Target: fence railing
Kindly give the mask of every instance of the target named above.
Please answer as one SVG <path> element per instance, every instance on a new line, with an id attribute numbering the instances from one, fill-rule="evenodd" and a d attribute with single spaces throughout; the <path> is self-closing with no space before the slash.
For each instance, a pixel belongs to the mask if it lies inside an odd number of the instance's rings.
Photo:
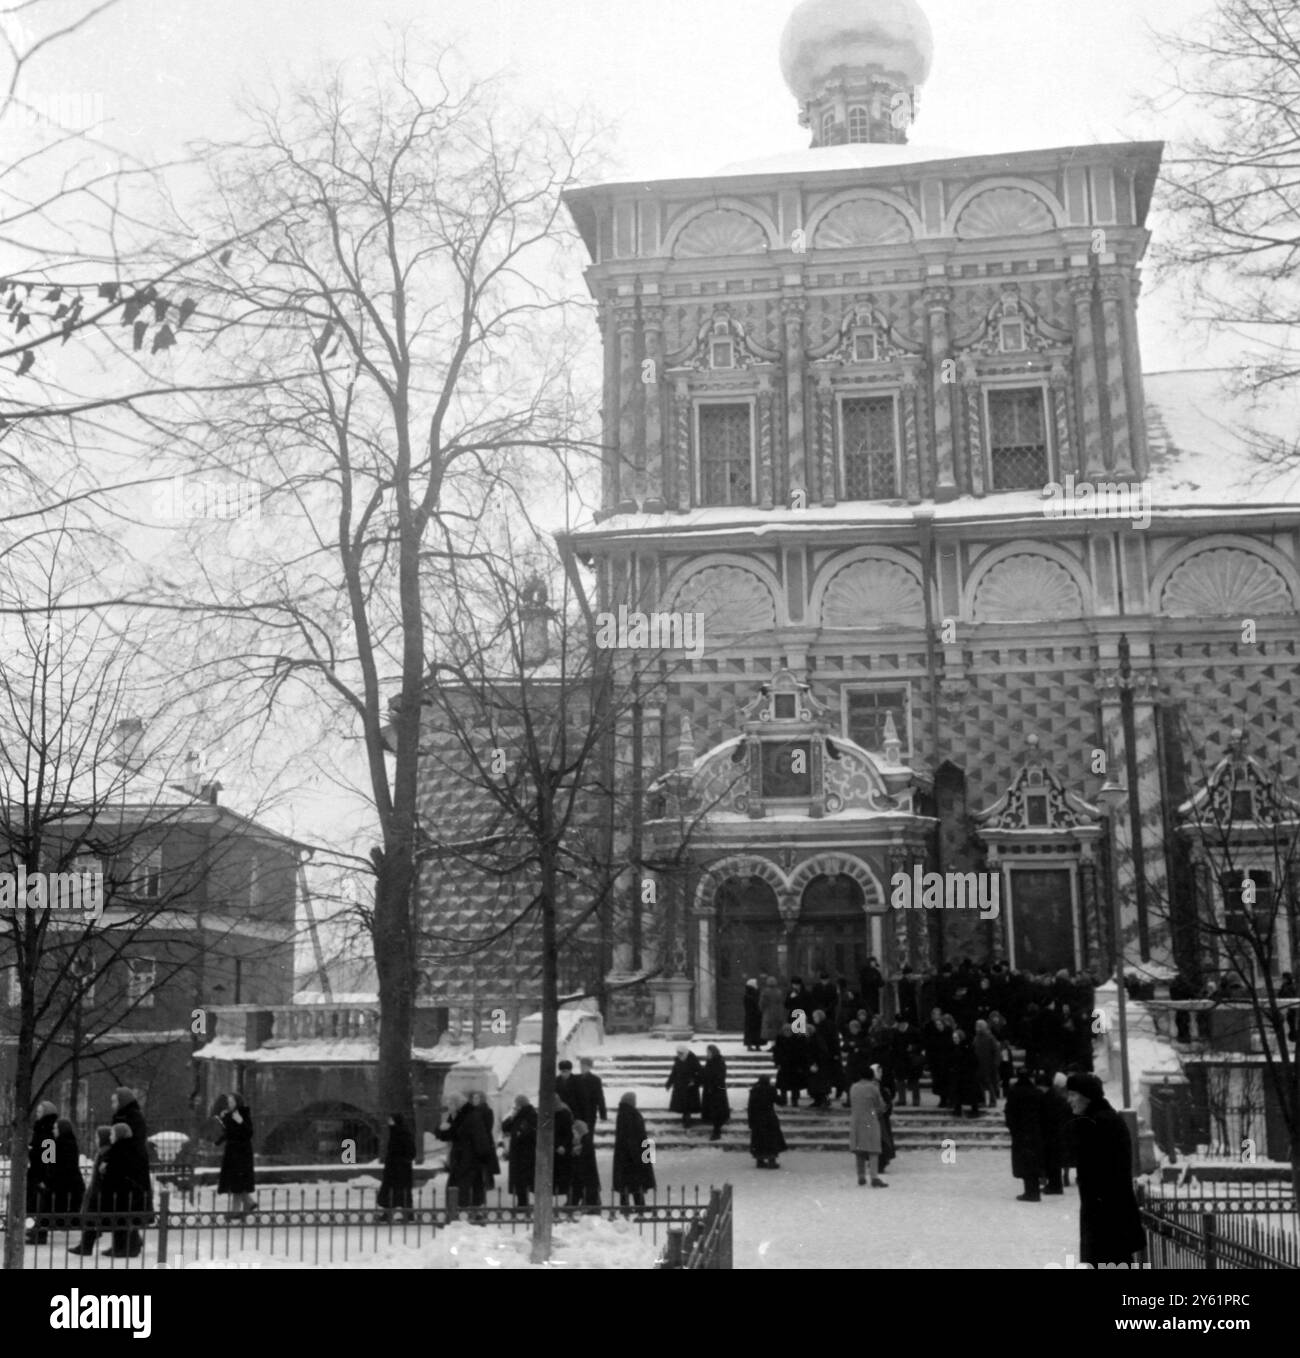
<path id="1" fill-rule="evenodd" d="M 1300 1269 L 1300 1220 L 1291 1193 L 1223 1192 L 1224 1185 L 1216 1185 L 1213 1193 L 1186 1191 L 1180 1188 L 1139 1188 L 1139 1208 L 1147 1239 L 1147 1259 L 1152 1269 Z M 1244 1190 L 1253 1186 L 1237 1185 Z"/>
<path id="2" fill-rule="evenodd" d="M 49 1211 L 29 1218 L 27 1265 L 34 1268 L 125 1269 L 204 1266 L 257 1267 L 256 1255 L 290 1263 L 346 1266 L 350 1261 L 396 1246 L 419 1247 L 455 1221 L 502 1228 L 514 1234 L 531 1232 L 534 1208 L 512 1205 L 499 1188 L 481 1204 L 463 1204 L 450 1186 L 439 1196 L 430 1184 L 416 1189 L 407 1208 L 383 1209 L 377 1204 L 377 1187 L 322 1188 L 312 1187 L 261 1189 L 256 1210 L 246 1214 L 223 1209 L 214 1191 L 199 1188 L 191 1201 L 165 1187 L 156 1194 L 151 1207 L 138 1202 L 110 1211 Z M 646 1196 L 644 1203 L 624 1203 L 618 1194 L 584 1205 L 555 1204 L 556 1224 L 593 1215 L 624 1219 L 663 1254 L 673 1233 L 686 1242 L 682 1257 L 722 1258 L 727 1262 L 662 1265 L 676 1267 L 731 1267 L 731 1191 L 672 1186 Z M 720 1214 L 716 1205 L 725 1194 L 726 1211 Z"/>
<path id="3" fill-rule="evenodd" d="M 684 1232 L 679 1229 L 669 1229 L 666 1249 L 656 1266 L 661 1269 L 732 1269 L 732 1241 L 733 1221 L 732 1188 L 729 1184 L 711 1191 L 709 1203 Z"/>

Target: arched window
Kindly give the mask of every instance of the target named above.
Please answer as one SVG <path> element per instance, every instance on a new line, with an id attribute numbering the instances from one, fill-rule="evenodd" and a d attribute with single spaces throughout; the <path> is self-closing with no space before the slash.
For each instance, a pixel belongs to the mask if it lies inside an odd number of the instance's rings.
<path id="1" fill-rule="evenodd" d="M 848 109 L 847 130 L 848 142 L 853 143 L 865 143 L 870 141 L 870 115 L 868 109 L 863 106 L 853 106 Z"/>
<path id="2" fill-rule="evenodd" d="M 830 143 L 832 139 L 834 130 L 835 122 L 833 111 L 828 111 L 823 114 L 821 122 L 821 141 L 823 145 Z"/>

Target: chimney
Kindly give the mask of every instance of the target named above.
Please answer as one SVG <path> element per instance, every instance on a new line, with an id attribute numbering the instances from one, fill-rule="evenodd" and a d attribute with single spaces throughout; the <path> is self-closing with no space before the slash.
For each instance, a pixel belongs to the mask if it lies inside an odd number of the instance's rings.
<path id="1" fill-rule="evenodd" d="M 217 780 L 213 780 L 203 785 L 199 794 L 204 801 L 211 805 L 218 805 L 218 794 L 222 789 L 223 785 Z"/>
<path id="2" fill-rule="evenodd" d="M 142 761 L 139 755 L 139 749 L 143 736 L 143 724 L 141 718 L 125 718 L 117 721 L 114 726 L 110 743 L 110 758 L 122 768 L 139 767 Z"/>

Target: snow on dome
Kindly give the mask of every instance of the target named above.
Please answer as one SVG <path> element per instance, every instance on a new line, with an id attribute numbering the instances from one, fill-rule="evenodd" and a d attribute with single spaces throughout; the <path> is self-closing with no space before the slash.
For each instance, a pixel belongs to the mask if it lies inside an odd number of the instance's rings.
<path id="1" fill-rule="evenodd" d="M 895 143 L 850 143 L 837 145 L 806 148 L 728 164 L 716 171 L 717 176 L 729 176 L 865 169 L 963 159 L 979 153 L 948 148 Z"/>
<path id="2" fill-rule="evenodd" d="M 872 71 L 906 86 L 920 86 L 928 76 L 933 56 L 933 38 L 928 20 L 915 0 L 802 0 L 788 19 L 780 43 L 780 60 L 784 80 L 801 105 L 816 97 L 838 71 Z"/>

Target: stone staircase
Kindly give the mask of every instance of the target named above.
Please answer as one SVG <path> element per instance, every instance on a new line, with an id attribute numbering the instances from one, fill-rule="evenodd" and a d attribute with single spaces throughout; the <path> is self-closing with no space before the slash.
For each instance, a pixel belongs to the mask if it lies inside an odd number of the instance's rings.
<path id="1" fill-rule="evenodd" d="M 705 1042 L 717 1044 L 727 1064 L 732 1116 L 719 1142 L 710 1142 L 711 1127 L 694 1122 L 689 1130 L 682 1128 L 680 1116 L 668 1112 L 669 1093 L 663 1088 L 673 1063 L 674 1044 L 665 1042 L 663 1054 L 604 1052 L 595 1050 L 596 1070 L 604 1082 L 609 1119 L 596 1125 L 597 1149 L 612 1149 L 615 1112 L 620 1094 L 630 1089 L 637 1093 L 638 1108 L 646 1119 L 647 1131 L 659 1151 L 706 1148 L 748 1152 L 748 1129 L 745 1118 L 748 1091 L 760 1074 L 775 1074 L 769 1052 L 746 1053 L 738 1036 L 710 1036 L 692 1041 L 691 1049 L 703 1060 Z M 1010 1138 L 1003 1121 L 1002 1108 L 987 1111 L 977 1118 L 955 1118 L 951 1112 L 937 1108 L 933 1094 L 923 1086 L 921 1107 L 896 1105 L 891 1120 L 897 1152 L 912 1151 L 940 1152 L 948 1142 L 958 1149 L 984 1149 L 1010 1152 Z M 850 1113 L 835 1101 L 828 1109 L 811 1109 L 805 1092 L 799 1108 L 777 1109 L 790 1150 L 847 1151 Z"/>

